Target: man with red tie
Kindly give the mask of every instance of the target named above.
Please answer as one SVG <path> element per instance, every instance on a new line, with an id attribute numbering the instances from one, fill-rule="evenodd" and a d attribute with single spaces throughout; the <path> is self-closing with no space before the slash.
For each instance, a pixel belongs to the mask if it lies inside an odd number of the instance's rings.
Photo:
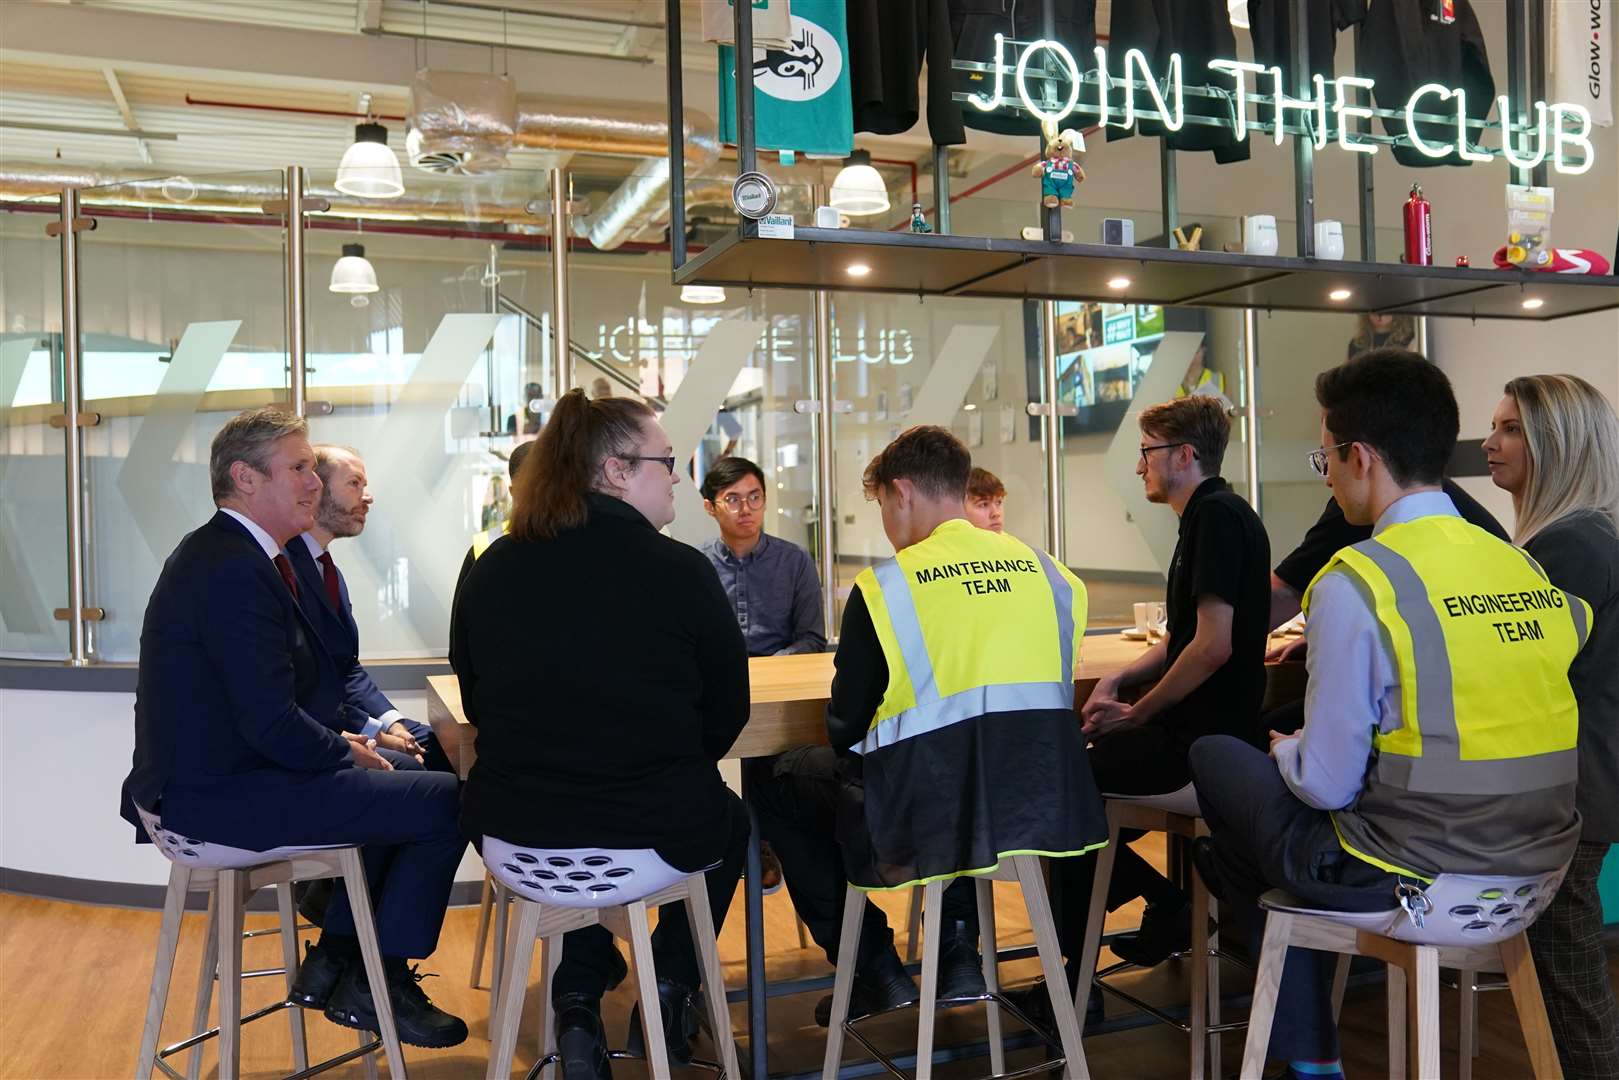
<path id="1" fill-rule="evenodd" d="M 132 769 L 123 785 L 120 812 L 144 842 L 136 806 L 157 814 L 165 827 L 183 836 L 255 851 L 284 847 L 359 844 L 364 859 L 390 998 L 401 1041 L 414 1045 L 447 1048 L 467 1039 L 466 1023 L 431 1004 L 408 961 L 434 953 L 455 873 L 466 844 L 458 829 L 459 791 L 455 776 L 420 769 L 396 771 L 350 723 L 341 680 L 299 598 L 303 588 L 282 546 L 312 527 L 321 487 L 303 418 L 276 409 L 262 407 L 231 418 L 215 436 L 210 450 L 210 478 L 217 514 L 183 538 L 165 563 L 147 603 L 141 632 Z M 326 909 L 321 938 L 301 965 L 290 996 L 343 1026 L 376 1031 L 376 1011 L 361 963 L 353 916 L 341 889 Z"/>
<path id="2" fill-rule="evenodd" d="M 361 535 L 373 500 L 362 458 L 353 448 L 323 444 L 314 446 L 316 472 L 323 484 L 312 527 L 284 546 L 301 588 L 300 602 L 344 683 L 344 703 L 359 721 L 358 733 L 375 740 L 395 767 L 411 768 L 421 765 L 439 771 L 455 771 L 427 725 L 406 718 L 393 705 L 360 662 L 358 630 L 345 580 L 329 550 L 334 539 Z"/>

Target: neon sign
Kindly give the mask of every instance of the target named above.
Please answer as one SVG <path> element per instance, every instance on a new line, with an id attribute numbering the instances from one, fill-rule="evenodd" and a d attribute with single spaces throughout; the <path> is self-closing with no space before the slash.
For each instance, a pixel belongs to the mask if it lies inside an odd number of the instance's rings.
<path id="1" fill-rule="evenodd" d="M 1105 75 L 1095 80 L 1095 100 L 1081 104 L 1082 86 L 1087 83 L 1073 54 L 1059 42 L 1045 38 L 1024 44 L 1014 64 L 1007 64 L 1007 38 L 996 34 L 993 94 L 968 94 L 967 101 L 985 113 L 1008 104 L 1006 77 L 1010 73 L 1017 104 L 1051 130 L 1077 111 L 1097 116 L 1100 127 L 1135 128 L 1142 117 L 1158 121 L 1170 132 L 1180 131 L 1186 122 L 1183 57 L 1172 53 L 1165 80 L 1159 80 L 1139 48 L 1126 52 L 1124 80 Z M 1284 119 L 1290 111 L 1309 116 L 1312 142 L 1319 150 L 1328 144 L 1329 114 L 1336 125 L 1336 144 L 1345 151 L 1375 155 L 1380 144 L 1357 137 L 1347 121 L 1373 117 L 1373 110 L 1353 103 L 1352 91 L 1372 92 L 1374 80 L 1345 75 L 1328 81 L 1322 75 L 1312 75 L 1313 93 L 1300 99 L 1286 95 L 1282 68 L 1226 59 L 1209 60 L 1207 68 L 1232 84 L 1235 112 L 1228 120 L 1237 141 L 1247 139 L 1249 99 L 1263 77 L 1270 81 L 1268 125 L 1278 146 L 1284 141 Z M 1548 159 L 1556 172 L 1574 176 L 1588 172 L 1594 162 L 1591 113 L 1581 104 L 1534 102 L 1535 123 L 1518 126 L 1511 120 L 1507 96 L 1495 100 L 1501 120 L 1501 155 L 1515 168 L 1532 169 Z M 1438 160 L 1456 155 L 1467 161 L 1487 161 L 1499 156 L 1479 149 L 1469 140 L 1466 90 L 1430 83 L 1417 87 L 1402 108 L 1410 144 L 1422 155 Z M 1040 102 L 1029 91 L 1030 62 L 1044 52 L 1070 82 L 1065 102 Z M 1454 136 L 1434 142 L 1417 131 L 1418 121 L 1430 124 L 1454 123 Z M 1122 122 L 1116 121 L 1111 95 L 1115 81 L 1126 85 Z M 1137 109 L 1131 83 L 1142 85 L 1157 112 Z M 1094 50 L 1097 70 L 1107 72 L 1107 50 L 1099 45 Z M 1426 111 L 1437 106 L 1443 113 Z"/>

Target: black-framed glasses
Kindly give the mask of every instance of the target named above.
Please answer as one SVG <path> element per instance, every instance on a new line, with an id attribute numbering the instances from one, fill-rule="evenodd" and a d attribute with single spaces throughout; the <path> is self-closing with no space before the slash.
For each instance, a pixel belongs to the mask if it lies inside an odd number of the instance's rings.
<path id="1" fill-rule="evenodd" d="M 754 491 L 744 497 L 735 493 L 725 495 L 714 501 L 732 513 L 737 513 L 744 504 L 748 509 L 759 510 L 765 505 L 765 495 L 763 491 Z"/>
<path id="2" fill-rule="evenodd" d="M 671 478 L 674 474 L 677 463 L 677 458 L 673 456 L 654 456 L 623 454 L 612 455 L 624 461 L 651 461 L 661 463 L 666 469 Z"/>
<path id="3" fill-rule="evenodd" d="M 1346 441 L 1335 445 L 1308 452 L 1307 458 L 1312 469 L 1320 476 L 1324 478 L 1328 476 L 1327 452 L 1341 449 L 1353 445 L 1353 441 Z"/>
<path id="4" fill-rule="evenodd" d="M 1143 463 L 1146 464 L 1148 460 L 1148 454 L 1150 451 L 1173 448 L 1190 444 L 1185 441 L 1180 441 L 1144 446 L 1140 448 L 1140 452 Z M 1194 459 L 1198 458 L 1196 452 L 1194 451 Z"/>

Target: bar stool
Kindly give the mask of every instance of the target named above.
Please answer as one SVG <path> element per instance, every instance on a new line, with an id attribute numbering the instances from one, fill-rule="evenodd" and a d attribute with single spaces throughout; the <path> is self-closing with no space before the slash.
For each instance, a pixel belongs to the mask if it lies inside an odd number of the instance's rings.
<path id="1" fill-rule="evenodd" d="M 240 980 L 258 975 L 284 974 L 289 992 L 299 964 L 295 915 L 290 886 L 294 882 L 341 877 L 347 891 L 382 1034 L 377 1039 L 361 1031 L 357 1048 L 314 1067 L 320 1069 L 363 1057 L 368 1076 L 376 1075 L 372 1053 L 384 1050 L 393 1078 L 407 1075 L 388 997 L 363 865 L 357 846 L 285 847 L 259 852 L 191 839 L 164 828 L 157 815 L 137 806 L 144 830 L 171 864 L 145 1022 L 135 1076 L 143 1080 L 156 1068 L 172 1078 L 179 1075 L 163 1059 L 193 1048 L 187 1078 L 196 1080 L 201 1064 L 201 1044 L 211 1038 L 219 1038 L 219 1079 L 234 1080 L 239 1075 L 240 1025 L 289 1008 L 295 1073 L 309 1071 L 302 1010 L 286 998 L 244 1017 L 240 1015 Z M 159 1051 L 157 1046 L 171 982 L 186 899 L 193 889 L 210 892 L 208 928 L 200 973 L 192 1036 Z M 277 887 L 284 969 L 242 972 L 243 917 L 252 893 L 267 886 Z M 216 976 L 219 986 L 219 1026 L 204 1031 Z"/>
<path id="2" fill-rule="evenodd" d="M 1388 964 L 1389 1074 L 1392 1080 L 1404 1080 L 1408 1070 L 1419 1078 L 1438 1077 L 1440 1064 L 1438 991 L 1440 965 L 1467 972 L 1504 972 L 1509 984 L 1536 1080 L 1563 1076 L 1524 930 L 1537 918 L 1560 886 L 1566 867 L 1546 874 L 1520 877 L 1440 875 L 1426 888 L 1403 884 L 1396 888 L 1401 906 L 1392 910 L 1364 913 L 1312 909 L 1283 891 L 1273 890 L 1260 899 L 1266 920 L 1241 1075 L 1259 1075 L 1263 1068 L 1287 949 L 1291 946 L 1373 957 Z"/>
<path id="3" fill-rule="evenodd" d="M 648 909 L 679 900 L 684 902 L 703 979 L 711 1034 L 721 1053 L 721 1073 L 730 1080 L 741 1080 L 703 871 L 688 873 L 672 868 L 652 850 L 570 849 L 524 848 L 485 835 L 482 846 L 484 863 L 500 887 L 516 897 L 516 922 L 494 994 L 496 1007 L 491 1019 L 489 1080 L 506 1080 L 510 1073 L 536 940 L 541 941 L 541 1056 L 527 1075 L 530 1079 L 550 1070 L 557 1057 L 550 984 L 562 957 L 562 934 L 598 924 L 632 945 L 648 1071 L 657 1080 L 669 1080 L 670 1072 L 652 951 Z"/>
<path id="4" fill-rule="evenodd" d="M 1081 1028 L 1068 995 L 1059 988 L 1065 986 L 1061 954 L 1039 860 L 1033 855 L 1004 856 L 996 870 L 974 876 L 986 993 L 979 999 L 987 1004 L 988 1034 L 993 1078 L 1007 1075 L 1000 1014 L 1002 1007 L 1063 1055 L 1032 1069 L 1065 1067 L 1068 1080 L 1088 1080 L 1089 1074 L 1081 1042 Z M 1055 1043 L 1000 992 L 992 881 L 1013 881 L 1020 885 L 1061 1039 Z M 840 1072 L 844 1033 L 850 1035 L 894 1076 L 907 1078 L 893 1060 L 875 1047 L 855 1026 L 867 1017 L 848 1016 L 860 933 L 866 898 L 863 891 L 851 885 L 846 894 L 822 1080 L 836 1080 Z M 922 979 L 914 1080 L 931 1080 L 939 966 L 940 927 L 945 880 L 933 880 L 923 886 Z"/>
<path id="5" fill-rule="evenodd" d="M 1155 796 L 1134 796 L 1103 794 L 1109 827 L 1109 844 L 1100 851 L 1090 903 L 1075 1003 L 1082 1031 L 1093 978 L 1095 986 L 1124 1000 L 1137 1009 L 1187 1034 L 1190 1040 L 1189 1075 L 1194 1080 L 1205 1076 L 1220 1077 L 1220 1031 L 1242 1027 L 1240 1023 L 1221 1025 L 1220 1006 L 1218 933 L 1210 934 L 1207 925 L 1218 909 L 1199 876 L 1191 874 L 1191 947 L 1185 955 L 1192 958 L 1188 1018 L 1184 1023 L 1105 981 L 1107 976 L 1136 966 L 1122 960 L 1096 973 L 1110 876 L 1123 829 L 1168 833 L 1191 840 L 1207 834 L 1193 785 L 1189 784 L 1174 792 Z"/>

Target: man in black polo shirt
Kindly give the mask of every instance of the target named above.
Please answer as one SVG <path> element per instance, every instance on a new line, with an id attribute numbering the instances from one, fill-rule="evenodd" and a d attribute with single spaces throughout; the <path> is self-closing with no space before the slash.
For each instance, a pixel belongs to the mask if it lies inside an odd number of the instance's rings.
<path id="1" fill-rule="evenodd" d="M 1262 745 L 1258 718 L 1265 687 L 1264 656 L 1268 625 L 1269 543 L 1259 515 L 1218 475 L 1229 438 L 1229 419 L 1217 398 L 1194 395 L 1149 408 L 1141 414 L 1141 460 L 1136 469 L 1150 501 L 1169 505 L 1180 518 L 1179 537 L 1167 579 L 1168 636 L 1119 673 L 1100 680 L 1083 709 L 1084 730 L 1090 739 L 1089 759 L 1101 792 L 1148 796 L 1176 791 L 1192 781 L 1187 756 L 1191 743 L 1205 734 L 1230 734 Z M 1191 909 L 1186 895 L 1125 846 L 1115 856 L 1108 898 L 1109 911 L 1139 896 L 1149 901 L 1139 934 L 1114 940 L 1114 954 L 1138 964 L 1153 965 L 1188 943 Z M 1095 868 L 1094 855 L 1054 861 L 1052 871 L 1060 886 L 1061 933 L 1072 979 L 1078 968 Z M 1122 700 L 1126 690 L 1151 683 L 1132 705 Z"/>

